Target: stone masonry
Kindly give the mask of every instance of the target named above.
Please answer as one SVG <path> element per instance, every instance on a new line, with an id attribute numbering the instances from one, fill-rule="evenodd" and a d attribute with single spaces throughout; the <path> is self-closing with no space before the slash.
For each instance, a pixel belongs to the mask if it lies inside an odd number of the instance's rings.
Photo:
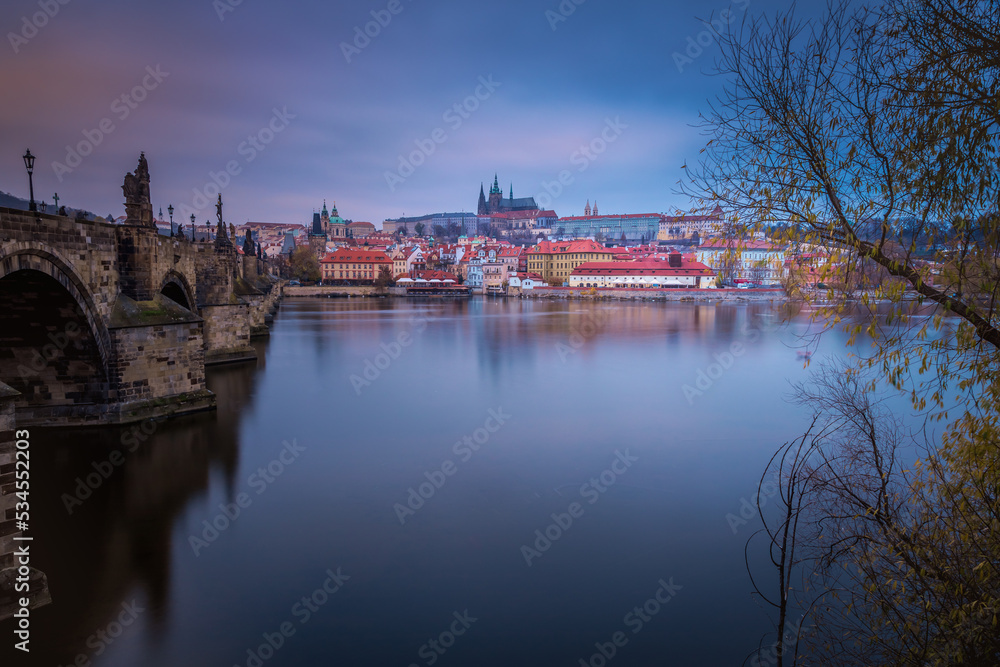
<path id="1" fill-rule="evenodd" d="M 27 426 L 126 423 L 160 415 L 213 408 L 215 398 L 205 387 L 205 364 L 255 359 L 250 335 L 267 335 L 267 324 L 285 285 L 269 275 L 268 262 L 262 258 L 241 256 L 226 235 L 220 199 L 218 207 L 220 236 L 213 244 L 159 235 L 152 221 L 148 166 L 143 155 L 135 172 L 127 175 L 123 188 L 127 217 L 124 225 L 70 219 L 64 216 L 0 208 L 0 311 L 5 313 L 5 326 L 0 329 L 0 380 L 18 392 L 13 399 L 18 423 Z"/>

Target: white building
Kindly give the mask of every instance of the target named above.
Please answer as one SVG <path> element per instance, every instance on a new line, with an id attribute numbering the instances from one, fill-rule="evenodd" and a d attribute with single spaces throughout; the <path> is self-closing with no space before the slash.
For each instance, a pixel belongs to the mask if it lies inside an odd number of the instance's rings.
<path id="1" fill-rule="evenodd" d="M 671 254 L 668 261 L 654 260 L 627 262 L 593 262 L 580 265 L 572 272 L 569 282 L 570 287 L 595 288 L 698 288 L 705 289 L 715 287 L 715 272 L 703 264 L 688 258 L 684 258 L 679 254 Z"/>
<path id="2" fill-rule="evenodd" d="M 473 291 L 478 291 L 484 293 L 503 293 L 508 281 L 509 268 L 507 263 L 500 259 L 496 249 L 478 249 L 476 255 L 469 262 L 466 284 L 473 288 Z"/>
<path id="3" fill-rule="evenodd" d="M 716 206 L 709 214 L 684 214 L 676 216 L 665 216 L 660 220 L 658 238 L 665 240 L 680 236 L 685 237 L 696 233 L 703 238 L 708 235 L 720 234 L 725 225 L 724 214 L 720 206 Z"/>
<path id="4" fill-rule="evenodd" d="M 516 272 L 509 275 L 509 285 L 511 289 L 532 290 L 538 287 L 545 287 L 546 284 L 540 275 L 533 273 L 524 273 Z"/>
<path id="5" fill-rule="evenodd" d="M 767 285 L 779 285 L 785 270 L 785 249 L 766 241 L 756 240 L 710 239 L 700 246 L 697 252 L 697 260 L 712 269 L 715 274 L 722 275 L 724 280 L 739 283 L 749 282 Z"/>

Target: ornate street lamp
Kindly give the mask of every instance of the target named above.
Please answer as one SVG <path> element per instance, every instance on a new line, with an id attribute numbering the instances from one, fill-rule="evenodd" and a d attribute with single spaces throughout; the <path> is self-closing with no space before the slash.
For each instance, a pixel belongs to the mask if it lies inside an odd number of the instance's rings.
<path id="1" fill-rule="evenodd" d="M 35 158 L 30 152 L 28 149 L 23 157 L 24 162 L 29 178 L 29 186 L 30 196 L 29 211 L 37 211 L 37 206 L 34 200 L 33 193 L 33 181 L 32 177 Z"/>
<path id="2" fill-rule="evenodd" d="M 174 228 L 173 217 L 174 208 L 171 203 L 168 207 L 168 213 L 170 218 L 171 230 L 171 237 L 175 236 Z"/>
<path id="3" fill-rule="evenodd" d="M 192 213 L 190 217 L 192 234 L 191 238 L 192 242 L 196 241 L 196 237 L 195 214 Z"/>

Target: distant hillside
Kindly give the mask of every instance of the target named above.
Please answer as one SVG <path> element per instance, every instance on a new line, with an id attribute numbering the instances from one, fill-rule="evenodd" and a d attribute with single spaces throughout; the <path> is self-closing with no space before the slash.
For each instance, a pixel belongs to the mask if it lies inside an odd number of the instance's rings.
<path id="1" fill-rule="evenodd" d="M 18 197 L 2 191 L 0 191 L 0 207 L 12 208 L 15 209 L 28 210 L 30 204 L 29 200 Z M 66 212 L 69 217 L 76 217 L 77 212 L 81 210 L 66 205 Z M 49 202 L 46 213 L 56 214 L 57 210 L 51 202 Z M 82 211 L 87 219 L 92 220 L 97 216 L 91 212 L 83 209 Z M 39 210 L 42 209 L 39 202 Z"/>

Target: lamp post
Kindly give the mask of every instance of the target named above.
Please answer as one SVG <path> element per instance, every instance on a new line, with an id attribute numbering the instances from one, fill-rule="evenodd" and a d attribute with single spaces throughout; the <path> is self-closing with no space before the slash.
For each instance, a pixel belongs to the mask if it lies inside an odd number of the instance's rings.
<path id="1" fill-rule="evenodd" d="M 37 206 L 34 200 L 33 193 L 33 181 L 32 177 L 35 158 L 28 149 L 23 157 L 24 162 L 29 178 L 29 186 L 30 196 L 29 211 L 37 211 Z"/>
<path id="2" fill-rule="evenodd" d="M 192 242 L 196 241 L 196 233 L 195 218 L 195 214 L 192 213 L 190 217 L 192 234 L 191 238 Z"/>
<path id="3" fill-rule="evenodd" d="M 168 213 L 170 218 L 171 230 L 171 237 L 175 236 L 174 229 L 173 216 L 174 208 L 171 203 L 168 207 Z"/>

